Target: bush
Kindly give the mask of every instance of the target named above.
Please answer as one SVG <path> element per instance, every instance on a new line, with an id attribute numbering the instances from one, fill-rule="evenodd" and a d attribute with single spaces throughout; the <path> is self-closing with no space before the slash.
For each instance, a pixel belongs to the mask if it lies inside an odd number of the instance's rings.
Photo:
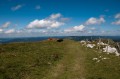
<path id="1" fill-rule="evenodd" d="M 62 39 L 58 39 L 57 42 L 62 42 L 64 40 Z"/>

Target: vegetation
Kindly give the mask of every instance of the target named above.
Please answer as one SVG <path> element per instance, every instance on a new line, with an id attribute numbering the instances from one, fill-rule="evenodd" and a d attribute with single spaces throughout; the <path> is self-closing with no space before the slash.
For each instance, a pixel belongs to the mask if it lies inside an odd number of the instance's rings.
<path id="1" fill-rule="evenodd" d="M 58 43 L 54 41 L 41 41 L 43 42 L 26 43 L 16 43 L 6 44 L 0 45 L 0 79 L 37 79 L 35 78 L 39 79 L 46 75 L 47 70 L 50 69 L 51 66 L 55 65 L 55 63 L 61 59 L 63 55 L 64 51 L 63 48 L 64 50 L 64 43 Z"/>
<path id="2" fill-rule="evenodd" d="M 58 39 L 57 42 L 62 42 L 64 40 L 62 39 Z"/>
<path id="3" fill-rule="evenodd" d="M 120 74 L 119 76 L 120 70 L 120 58 L 110 54 L 110 55 L 101 52 L 96 49 L 93 49 L 87 48 L 83 46 L 78 42 L 71 40 L 65 40 L 65 38 L 63 42 L 51 41 L 46 41 L 27 43 L 13 43 L 0 45 L 0 79 L 120 79 Z M 97 58 L 101 61 L 97 62 L 97 60 L 93 60 L 93 58 Z M 107 59 L 102 59 L 104 58 L 109 58 Z"/>
<path id="4" fill-rule="evenodd" d="M 95 49 L 86 49 L 86 53 L 85 66 L 86 66 L 85 69 L 87 70 L 87 74 L 86 75 L 87 79 L 120 79 L 120 74 L 119 76 L 120 70 L 120 57 L 118 57 L 113 54 L 109 54 L 109 55 L 103 52 L 101 52 Z M 98 62 L 93 60 L 93 58 L 99 58 L 97 59 L 101 61 Z M 105 58 L 107 59 L 104 59 Z"/>

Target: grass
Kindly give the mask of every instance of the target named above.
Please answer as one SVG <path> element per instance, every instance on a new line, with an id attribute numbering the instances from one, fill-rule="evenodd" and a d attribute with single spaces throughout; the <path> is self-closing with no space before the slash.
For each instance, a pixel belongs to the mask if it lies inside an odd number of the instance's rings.
<path id="1" fill-rule="evenodd" d="M 65 50 L 66 50 L 65 55 L 59 62 L 57 65 L 58 66 L 52 67 L 52 68 L 49 72 L 47 76 L 42 79 L 81 79 L 85 77 L 84 68 L 84 63 L 83 65 L 84 61 L 83 63 L 84 59 L 84 52 L 83 54 L 79 43 L 74 41 L 69 40 L 65 41 L 67 42 Z"/>
<path id="2" fill-rule="evenodd" d="M 99 52 L 95 49 L 93 49 L 87 48 L 83 46 L 78 42 L 71 40 L 64 40 L 63 42 L 49 41 L 34 42 L 28 43 L 13 43 L 0 45 L 0 79 L 120 79 L 120 74 L 119 76 L 120 70 L 120 57 L 116 57 L 116 56 L 111 54 L 109 55 L 108 55 L 104 53 L 97 53 Z M 94 58 L 98 58 L 101 60 L 101 61 L 97 63 L 96 61 L 92 60 Z M 104 58 L 105 57 L 110 59 L 102 60 L 103 57 Z M 101 56 L 102 58 L 99 58 Z"/>
<path id="3" fill-rule="evenodd" d="M 109 54 L 109 55 L 103 52 L 99 53 L 98 54 L 99 51 L 95 49 L 87 49 L 89 48 L 85 49 L 84 50 L 84 46 L 83 49 L 86 53 L 85 66 L 87 67 L 85 67 L 87 71 L 86 74 L 87 72 L 86 77 L 86 79 L 120 79 L 120 74 L 119 76 L 120 70 L 120 57 L 118 57 L 113 54 Z M 92 60 L 93 58 L 97 58 L 101 61 L 99 62 L 97 62 Z M 104 60 L 102 58 L 109 58 Z"/>
<path id="4" fill-rule="evenodd" d="M 52 66 L 56 64 L 56 62 L 60 60 L 62 58 L 64 50 L 63 51 L 64 47 L 64 43 L 65 45 L 64 41 L 63 43 L 58 43 L 54 41 L 41 41 L 43 42 L 26 43 L 15 43 L 0 45 L 0 79 L 30 79 L 28 78 L 33 79 L 39 78 L 38 79 L 42 78 L 46 74 L 48 69 Z"/>

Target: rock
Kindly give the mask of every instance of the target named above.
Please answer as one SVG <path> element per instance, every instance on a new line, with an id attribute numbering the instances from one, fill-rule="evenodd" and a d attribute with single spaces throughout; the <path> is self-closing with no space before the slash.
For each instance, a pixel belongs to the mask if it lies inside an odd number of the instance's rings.
<path id="1" fill-rule="evenodd" d="M 118 56 L 120 55 L 115 47 L 105 46 L 107 47 L 103 48 L 103 52 L 107 52 L 108 54 L 111 53 L 115 53 L 117 57 Z"/>

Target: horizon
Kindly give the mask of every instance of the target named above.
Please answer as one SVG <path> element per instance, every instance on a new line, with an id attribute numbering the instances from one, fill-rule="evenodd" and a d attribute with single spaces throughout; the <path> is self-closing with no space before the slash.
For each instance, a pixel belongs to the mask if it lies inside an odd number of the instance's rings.
<path id="1" fill-rule="evenodd" d="M 14 38 L 45 38 L 43 37 L 48 38 L 56 38 L 59 37 L 57 38 L 62 37 L 118 37 L 119 39 L 120 36 L 38 36 L 34 37 L 36 36 L 31 37 L 27 36 L 29 37 L 23 37 L 25 36 L 21 37 L 0 37 L 0 39 L 6 39 L 11 38 L 9 39 Z"/>
<path id="2" fill-rule="evenodd" d="M 13 0 L 3 0 L 5 1 L 0 1 L 0 26 L 0 38 L 9 38 L 28 37 L 45 37 L 64 36 L 120 36 L 120 7 L 119 9 L 120 4 L 120 0 L 95 0 L 49 0 L 21 0 L 17 1 Z"/>

